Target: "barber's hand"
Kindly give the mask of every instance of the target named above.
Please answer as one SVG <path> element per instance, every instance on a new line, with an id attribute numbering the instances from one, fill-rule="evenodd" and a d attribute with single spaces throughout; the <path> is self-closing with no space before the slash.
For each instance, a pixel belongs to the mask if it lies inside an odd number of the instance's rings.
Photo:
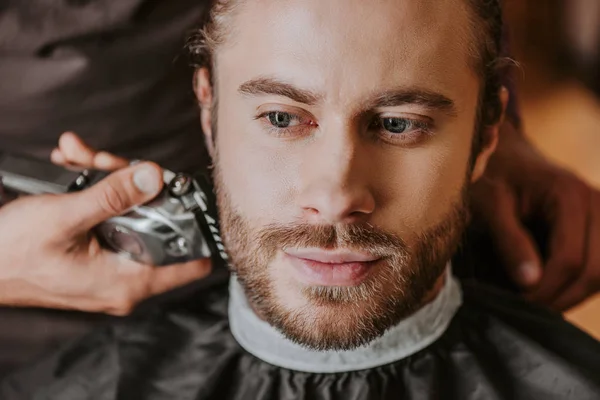
<path id="1" fill-rule="evenodd" d="M 560 311 L 568 309 L 600 290 L 600 194 L 571 173 L 550 163 L 535 150 L 528 141 L 507 122 L 500 134 L 500 140 L 497 152 L 493 155 L 485 176 L 474 186 L 472 203 L 476 217 L 487 225 L 497 248 L 509 273 L 530 300 L 544 304 Z M 523 222 L 532 219 L 542 221 L 548 230 L 546 254 L 541 255 L 537 244 Z"/>
<path id="2" fill-rule="evenodd" d="M 92 187 L 75 194 L 28 196 L 11 202 L 0 209 L 0 304 L 8 305 L 71 309 L 120 315 L 128 314 L 136 304 L 147 298 L 207 276 L 211 267 L 209 258 L 178 265 L 155 267 L 140 264 L 102 248 L 90 231 L 93 227 L 109 218 L 123 213 L 135 205 L 146 203 L 158 194 L 163 185 L 161 169 L 156 164 L 145 162 L 130 167 L 125 160 L 109 154 L 93 151 L 72 133 L 61 136 L 59 147 L 51 157 L 57 163 L 74 167 L 91 167 L 101 169 L 114 169 L 123 167 Z"/>

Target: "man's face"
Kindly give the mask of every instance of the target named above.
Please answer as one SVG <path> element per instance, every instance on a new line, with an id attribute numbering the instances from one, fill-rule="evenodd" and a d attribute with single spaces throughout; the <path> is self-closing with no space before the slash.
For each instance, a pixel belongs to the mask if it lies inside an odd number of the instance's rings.
<path id="1" fill-rule="evenodd" d="M 294 340 L 317 349 L 345 349 L 365 344 L 417 309 L 440 276 L 457 245 L 465 223 L 464 194 L 470 179 L 469 159 L 475 124 L 480 83 L 469 63 L 469 11 L 464 0 L 263 0 L 241 2 L 229 21 L 230 35 L 216 53 L 215 92 L 218 98 L 215 151 L 215 178 L 223 236 L 235 270 L 256 313 Z M 485 164 L 489 152 L 483 151 L 475 165 Z M 204 113 L 204 128 L 210 133 L 209 112 Z"/>

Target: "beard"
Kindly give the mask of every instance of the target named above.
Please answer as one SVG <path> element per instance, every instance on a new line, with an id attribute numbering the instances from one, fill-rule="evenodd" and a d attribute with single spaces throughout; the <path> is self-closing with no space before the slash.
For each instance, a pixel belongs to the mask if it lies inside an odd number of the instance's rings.
<path id="1" fill-rule="evenodd" d="M 466 179 L 459 197 L 440 222 L 418 235 L 410 247 L 400 237 L 367 224 L 348 224 L 320 225 L 300 223 L 253 226 L 234 206 L 219 168 L 218 157 L 215 157 L 214 179 L 223 241 L 230 257 L 230 267 L 240 283 L 250 304 L 257 315 L 294 342 L 314 350 L 350 350 L 367 344 L 384 334 L 387 330 L 422 307 L 426 297 L 445 270 L 448 262 L 457 249 L 468 220 L 467 192 L 468 184 Z M 302 285 L 287 278 L 284 266 L 273 263 L 286 247 L 297 248 L 351 249 L 376 256 L 379 260 L 365 280 L 355 286 L 316 286 Z M 300 296 L 301 300 L 291 307 L 281 297 L 290 293 Z"/>

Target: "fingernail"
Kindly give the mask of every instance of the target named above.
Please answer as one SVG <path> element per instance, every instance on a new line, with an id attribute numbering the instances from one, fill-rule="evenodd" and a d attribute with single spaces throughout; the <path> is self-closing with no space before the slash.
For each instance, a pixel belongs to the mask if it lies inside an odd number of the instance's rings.
<path id="1" fill-rule="evenodd" d="M 158 192 L 161 178 L 155 168 L 153 168 L 150 166 L 142 166 L 134 172 L 133 179 L 135 186 L 142 192 L 150 194 L 154 194 Z"/>
<path id="2" fill-rule="evenodd" d="M 524 262 L 519 268 L 520 278 L 523 284 L 530 285 L 537 283 L 540 278 L 540 269 L 535 262 Z"/>

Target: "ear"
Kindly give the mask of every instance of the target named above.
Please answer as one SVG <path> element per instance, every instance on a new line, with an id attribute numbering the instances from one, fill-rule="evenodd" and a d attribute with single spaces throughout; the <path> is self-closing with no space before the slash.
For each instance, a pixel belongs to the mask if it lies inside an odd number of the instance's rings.
<path id="1" fill-rule="evenodd" d="M 483 145 L 475 161 L 471 176 L 471 182 L 474 183 L 482 177 L 488 164 L 490 158 L 496 149 L 498 142 L 500 128 L 505 122 L 505 114 L 509 97 L 509 91 L 504 87 L 502 87 L 499 94 L 502 110 L 501 116 L 496 124 L 485 127 L 486 132 L 483 134 L 488 140 Z"/>
<path id="2" fill-rule="evenodd" d="M 194 77 L 194 91 L 201 107 L 201 126 L 205 136 L 205 141 L 211 157 L 214 153 L 212 125 L 213 89 L 211 85 L 210 74 L 209 69 L 204 67 L 196 70 Z"/>

